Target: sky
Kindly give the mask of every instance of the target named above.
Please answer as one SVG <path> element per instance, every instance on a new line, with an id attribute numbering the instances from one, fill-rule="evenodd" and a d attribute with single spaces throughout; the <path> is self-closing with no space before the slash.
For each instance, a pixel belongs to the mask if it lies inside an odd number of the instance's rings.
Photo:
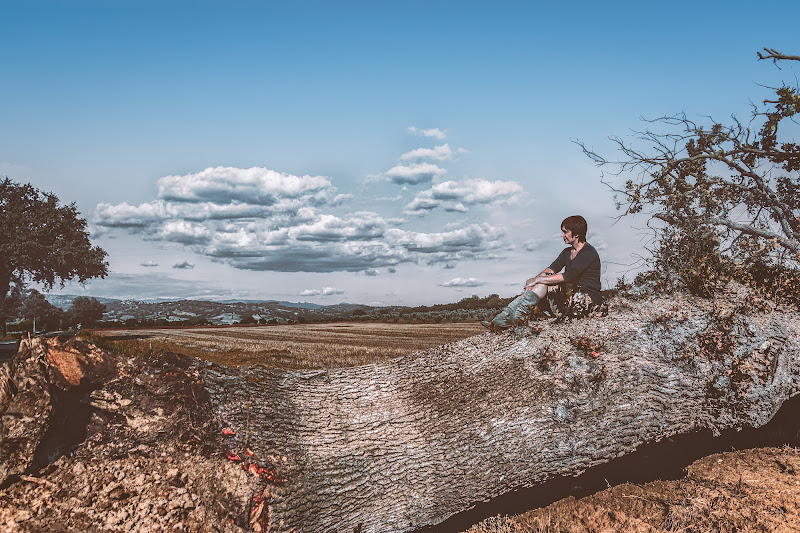
<path id="1" fill-rule="evenodd" d="M 475 294 L 510 296 L 520 292 L 525 280 L 549 265 L 561 250 L 560 221 L 578 213 L 589 221 L 588 241 L 601 253 L 604 289 L 625 273 L 630 279 L 648 241 L 644 218 L 617 218 L 613 194 L 601 181 L 601 171 L 582 153 L 577 140 L 613 159 L 616 155 L 610 136 L 628 137 L 649 118 L 684 112 L 690 117 L 749 118 L 750 104 L 797 72 L 755 59 L 762 46 L 800 54 L 793 2 L 775 2 L 759 10 L 744 2 L 530 2 L 302 1 L 286 2 L 198 1 L 0 1 L 0 175 L 56 194 L 63 203 L 74 203 L 89 223 L 93 243 L 108 251 L 109 276 L 82 284 L 70 283 L 52 292 L 128 299 L 195 298 L 307 301 L 322 304 L 418 305 L 456 301 Z"/>

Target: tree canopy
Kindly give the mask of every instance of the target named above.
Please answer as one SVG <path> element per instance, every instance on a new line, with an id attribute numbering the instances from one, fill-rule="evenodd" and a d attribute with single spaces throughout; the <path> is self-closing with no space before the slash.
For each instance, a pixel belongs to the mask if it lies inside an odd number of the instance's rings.
<path id="1" fill-rule="evenodd" d="M 102 317 L 107 307 L 95 298 L 80 296 L 74 299 L 67 314 L 70 325 L 79 325 L 83 327 L 90 327 L 96 324 Z"/>
<path id="2" fill-rule="evenodd" d="M 36 329 L 52 330 L 58 328 L 63 317 L 63 311 L 50 303 L 45 298 L 39 291 L 31 290 L 21 306 L 20 313 L 22 317 L 33 321 L 33 329 L 35 334 Z"/>
<path id="3" fill-rule="evenodd" d="M 740 267 L 740 272 L 751 272 L 757 267 L 765 274 L 796 268 L 800 256 L 800 147 L 791 136 L 797 133 L 795 117 L 800 110 L 799 88 L 785 84 L 771 90 L 772 96 L 753 106 L 751 120 L 744 124 L 733 116 L 727 124 L 710 118 L 698 120 L 679 114 L 648 121 L 649 129 L 635 133 L 633 141 L 612 137 L 622 155 L 619 160 L 609 160 L 580 143 L 585 153 L 602 167 L 610 167 L 612 176 L 628 177 L 623 186 L 613 179 L 603 179 L 617 194 L 617 208 L 623 210 L 622 216 L 643 212 L 648 215 L 661 235 L 655 255 L 657 261 L 671 263 L 693 292 L 708 293 L 726 268 Z M 790 56 L 765 47 L 758 60 L 771 60 L 777 65 L 800 60 L 800 56 Z"/>
<path id="4" fill-rule="evenodd" d="M 95 277 L 104 277 L 107 273 L 106 251 L 91 245 L 85 219 L 81 218 L 74 204 L 60 205 L 59 200 L 54 194 L 41 191 L 29 184 L 19 184 L 6 177 L 0 181 L 0 326 L 4 335 L 8 310 L 7 299 L 12 298 L 16 286 L 30 282 L 37 282 L 50 289 L 57 283 L 63 284 L 67 280 L 77 279 L 80 283 Z"/>

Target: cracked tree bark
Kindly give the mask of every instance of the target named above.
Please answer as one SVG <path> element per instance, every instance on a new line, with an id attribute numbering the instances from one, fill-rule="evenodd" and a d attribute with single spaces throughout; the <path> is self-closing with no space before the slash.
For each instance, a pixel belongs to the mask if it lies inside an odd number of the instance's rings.
<path id="1" fill-rule="evenodd" d="M 763 425 L 773 417 L 784 400 L 795 393 L 800 370 L 797 315 L 780 311 L 749 315 L 734 311 L 735 298 L 715 308 L 707 301 L 682 296 L 677 312 L 673 300 L 619 301 L 610 316 L 567 324 L 546 324 L 538 334 L 525 327 L 497 337 L 487 333 L 385 364 L 319 371 L 284 371 L 261 367 L 234 369 L 211 365 L 204 373 L 204 382 L 221 422 L 236 431 L 229 442 L 234 451 L 250 450 L 279 464 L 287 482 L 268 486 L 263 493 L 266 504 L 262 519 L 267 531 L 407 531 L 437 523 L 486 499 L 560 475 L 571 475 L 635 450 L 639 445 L 685 432 Z M 702 342 L 727 315 L 732 348 L 726 353 L 703 354 Z M 597 356 L 576 346 L 585 338 L 598 345 Z"/>

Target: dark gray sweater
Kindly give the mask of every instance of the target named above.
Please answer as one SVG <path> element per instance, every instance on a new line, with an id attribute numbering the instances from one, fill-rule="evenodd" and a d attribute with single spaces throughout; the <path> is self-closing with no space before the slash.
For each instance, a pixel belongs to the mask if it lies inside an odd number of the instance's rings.
<path id="1" fill-rule="evenodd" d="M 565 269 L 563 275 L 565 283 L 573 284 L 584 289 L 594 303 L 602 304 L 603 300 L 601 293 L 601 283 L 600 279 L 601 267 L 599 255 L 595 248 L 586 242 L 574 259 L 569 259 L 573 247 L 568 247 L 563 250 L 549 268 L 557 273 L 563 268 Z"/>

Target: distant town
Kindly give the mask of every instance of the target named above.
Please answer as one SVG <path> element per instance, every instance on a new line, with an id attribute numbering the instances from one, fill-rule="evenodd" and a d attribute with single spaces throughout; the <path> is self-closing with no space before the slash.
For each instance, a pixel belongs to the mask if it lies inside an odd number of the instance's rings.
<path id="1" fill-rule="evenodd" d="M 98 328 L 122 328 L 169 326 L 240 325 L 271 325 L 339 321 L 348 320 L 394 322 L 450 322 L 480 320 L 502 308 L 511 300 L 494 294 L 484 297 L 474 295 L 454 303 L 415 307 L 397 306 L 372 307 L 367 305 L 343 303 L 325 306 L 313 303 L 277 301 L 208 301 L 204 300 L 146 301 L 95 298 L 106 307 L 102 319 L 94 325 Z M 67 311 L 77 295 L 45 295 L 46 300 L 54 306 Z"/>

